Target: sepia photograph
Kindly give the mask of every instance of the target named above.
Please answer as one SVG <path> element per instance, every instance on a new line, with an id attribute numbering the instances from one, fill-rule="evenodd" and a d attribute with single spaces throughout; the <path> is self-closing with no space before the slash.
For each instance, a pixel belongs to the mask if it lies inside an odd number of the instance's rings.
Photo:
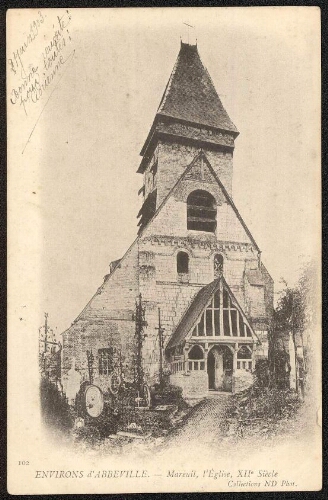
<path id="1" fill-rule="evenodd" d="M 321 395 L 321 182 L 320 9 L 315 7 L 244 7 L 166 8 L 20 9 L 7 11 L 8 220 L 8 491 L 12 494 L 318 491 L 322 486 Z"/>

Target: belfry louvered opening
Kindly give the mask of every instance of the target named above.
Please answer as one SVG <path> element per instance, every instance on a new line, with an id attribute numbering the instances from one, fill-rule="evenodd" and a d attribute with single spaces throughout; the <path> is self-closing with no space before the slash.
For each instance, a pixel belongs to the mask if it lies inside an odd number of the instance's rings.
<path id="1" fill-rule="evenodd" d="M 150 193 L 145 200 L 137 216 L 138 219 L 140 217 L 138 224 L 139 228 L 138 233 L 139 235 L 142 230 L 148 223 L 155 213 L 156 211 L 156 207 L 157 191 L 156 189 Z"/>
<path id="2" fill-rule="evenodd" d="M 210 232 L 214 232 L 216 228 L 216 220 L 217 212 L 215 198 L 209 193 L 202 190 L 196 190 L 189 194 L 187 201 L 187 229 L 192 230 Z"/>

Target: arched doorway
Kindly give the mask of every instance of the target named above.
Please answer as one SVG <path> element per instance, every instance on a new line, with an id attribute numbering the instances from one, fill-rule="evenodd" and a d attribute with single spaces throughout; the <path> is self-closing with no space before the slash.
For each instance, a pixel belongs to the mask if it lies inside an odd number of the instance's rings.
<path id="1" fill-rule="evenodd" d="M 233 361 L 233 354 L 229 347 L 225 346 L 215 346 L 209 351 L 207 361 L 208 383 L 209 390 L 217 390 L 231 392 L 232 390 L 232 383 Z"/>

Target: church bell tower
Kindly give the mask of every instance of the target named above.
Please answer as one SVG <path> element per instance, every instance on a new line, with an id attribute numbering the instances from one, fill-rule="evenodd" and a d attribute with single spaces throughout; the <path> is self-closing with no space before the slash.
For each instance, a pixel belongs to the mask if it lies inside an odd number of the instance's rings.
<path id="1" fill-rule="evenodd" d="M 144 183 L 138 194 L 143 195 L 143 203 L 138 215 L 139 221 L 139 234 L 145 226 L 198 152 L 204 151 L 215 172 L 231 197 L 232 191 L 232 181 L 234 141 L 239 133 L 226 112 L 216 91 L 211 78 L 200 58 L 197 45 L 190 45 L 182 42 L 177 59 L 163 95 L 150 131 L 141 152 L 142 159 L 137 172 L 144 174 Z"/>

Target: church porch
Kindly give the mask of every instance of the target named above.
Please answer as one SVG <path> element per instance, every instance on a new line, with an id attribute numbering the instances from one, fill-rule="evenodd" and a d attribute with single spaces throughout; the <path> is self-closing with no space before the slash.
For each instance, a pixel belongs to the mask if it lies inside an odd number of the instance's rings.
<path id="1" fill-rule="evenodd" d="M 175 330 L 166 348 L 167 358 L 170 364 L 171 383 L 182 387 L 185 396 L 205 396 L 210 391 L 239 392 L 250 386 L 254 382 L 252 373 L 255 367 L 255 355 L 256 347 L 260 342 L 245 314 L 223 277 L 221 276 L 199 291 Z"/>
<path id="2" fill-rule="evenodd" d="M 190 339 L 184 346 L 181 354 L 172 356 L 170 363 L 170 383 L 182 387 L 184 396 L 189 397 L 202 397 L 207 395 L 209 391 L 230 392 L 234 393 L 239 392 L 250 386 L 253 382 L 253 377 L 252 373 L 255 367 L 254 350 L 254 343 L 253 339 L 243 339 L 242 342 L 236 342 L 235 339 L 229 338 L 223 339 L 203 338 L 201 342 L 195 339 Z"/>

